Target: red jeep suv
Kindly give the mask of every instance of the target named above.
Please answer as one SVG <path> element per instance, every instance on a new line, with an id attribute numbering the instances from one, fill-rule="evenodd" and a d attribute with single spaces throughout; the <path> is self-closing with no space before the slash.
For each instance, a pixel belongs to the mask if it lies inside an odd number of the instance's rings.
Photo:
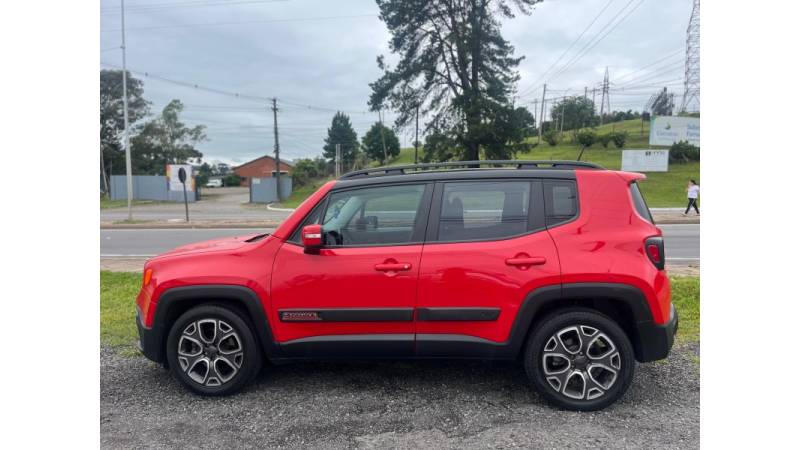
<path id="1" fill-rule="evenodd" d="M 317 359 L 412 358 L 456 358 L 521 361 L 534 388 L 549 402 L 566 409 L 593 410 L 604 408 L 623 395 L 632 381 L 635 363 L 667 358 L 679 320 L 670 299 L 663 241 L 636 183 L 644 175 L 610 170 L 589 163 L 569 161 L 468 161 L 375 168 L 350 173 L 321 187 L 272 233 L 215 240 L 181 247 L 146 261 L 142 289 L 136 300 L 140 350 L 150 359 L 165 364 L 183 385 L 202 395 L 223 395 L 238 391 L 260 371 L 262 363 Z"/>

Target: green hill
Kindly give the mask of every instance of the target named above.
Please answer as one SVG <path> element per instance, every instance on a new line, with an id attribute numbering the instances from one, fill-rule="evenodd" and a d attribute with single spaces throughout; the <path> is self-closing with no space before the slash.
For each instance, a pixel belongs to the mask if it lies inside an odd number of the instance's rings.
<path id="1" fill-rule="evenodd" d="M 641 182 L 641 188 L 650 207 L 671 207 L 684 206 L 686 202 L 685 186 L 690 178 L 700 183 L 700 162 L 693 162 L 684 164 L 670 164 L 668 173 L 655 172 L 647 173 L 647 179 Z M 634 119 L 599 126 L 595 130 L 599 134 L 615 131 L 624 131 L 629 134 L 624 149 L 648 149 L 649 123 L 645 121 L 643 129 L 641 120 Z M 565 141 L 553 147 L 543 141 L 530 152 L 517 154 L 515 159 L 556 159 L 573 160 L 577 158 L 580 149 L 576 145 Z M 597 163 L 609 169 L 619 170 L 621 165 L 621 150 L 616 148 L 612 142 L 606 149 L 597 143 L 585 151 L 582 160 Z M 398 156 L 390 161 L 388 165 L 414 164 L 414 148 L 403 148 Z M 570 140 L 571 132 L 564 132 L 563 140 Z M 537 138 L 532 138 L 531 142 L 535 143 Z M 420 147 L 420 158 L 423 151 Z"/>

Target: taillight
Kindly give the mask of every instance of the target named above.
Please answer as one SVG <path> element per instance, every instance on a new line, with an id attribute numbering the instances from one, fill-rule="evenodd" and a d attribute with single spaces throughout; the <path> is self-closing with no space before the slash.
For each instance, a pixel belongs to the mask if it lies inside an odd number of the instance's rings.
<path id="1" fill-rule="evenodd" d="M 645 252 L 652 263 L 659 270 L 663 270 L 665 266 L 665 256 L 663 238 L 661 237 L 650 237 L 645 240 Z"/>
<path id="2" fill-rule="evenodd" d="M 150 282 L 152 277 L 153 272 L 153 268 L 149 268 L 145 270 L 143 277 L 143 287 L 147 286 Z"/>

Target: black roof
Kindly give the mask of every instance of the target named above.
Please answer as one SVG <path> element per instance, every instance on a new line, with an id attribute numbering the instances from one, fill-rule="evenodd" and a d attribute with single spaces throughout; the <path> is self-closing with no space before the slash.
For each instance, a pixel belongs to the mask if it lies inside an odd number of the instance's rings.
<path id="1" fill-rule="evenodd" d="M 351 172 L 340 177 L 334 189 L 359 186 L 422 181 L 455 180 L 465 179 L 522 178 L 538 178 L 575 179 L 575 169 L 604 170 L 602 166 L 587 162 L 571 161 L 537 160 L 533 161 L 517 160 L 485 160 L 483 161 L 466 161 L 380 167 Z M 479 166 L 492 166 L 483 168 Z"/>

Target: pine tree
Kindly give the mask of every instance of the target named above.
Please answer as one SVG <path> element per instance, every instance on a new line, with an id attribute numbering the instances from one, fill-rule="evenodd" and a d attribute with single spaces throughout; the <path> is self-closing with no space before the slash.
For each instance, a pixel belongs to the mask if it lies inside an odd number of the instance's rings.
<path id="1" fill-rule="evenodd" d="M 394 131 L 376 121 L 362 139 L 362 149 L 370 159 L 378 161 L 382 165 L 386 162 L 386 158 L 396 157 L 400 152 L 400 143 L 398 138 Z M 384 141 L 386 148 L 386 155 L 384 155 Z M 383 135 L 380 133 L 383 128 Z"/>
<path id="2" fill-rule="evenodd" d="M 460 155 L 464 160 L 478 160 L 482 144 L 495 150 L 505 143 L 506 136 L 497 134 L 496 130 L 509 128 L 504 126 L 494 127 L 492 121 L 512 116 L 507 110 L 512 109 L 510 97 L 519 78 L 516 69 L 522 58 L 513 56 L 513 47 L 500 34 L 500 19 L 514 17 L 514 7 L 524 14 L 529 14 L 533 6 L 542 0 L 377 0 L 381 20 L 385 22 L 392 36 L 389 45 L 392 52 L 399 55 L 400 59 L 396 67 L 387 67 L 382 55 L 378 59 L 379 68 L 385 73 L 371 85 L 373 91 L 369 103 L 374 111 L 388 106 L 399 113 L 395 123 L 399 128 L 412 124 L 417 107 L 429 118 L 428 126 L 442 130 L 441 124 L 449 124 L 445 132 L 464 148 Z"/>
<path id="3" fill-rule="evenodd" d="M 345 168 L 351 166 L 359 145 L 357 135 L 351 124 L 349 117 L 345 114 L 341 112 L 337 112 L 333 117 L 331 126 L 328 130 L 328 134 L 325 140 L 325 144 L 323 148 L 323 154 L 329 161 L 335 161 L 336 153 L 336 143 L 341 145 L 342 160 Z"/>

